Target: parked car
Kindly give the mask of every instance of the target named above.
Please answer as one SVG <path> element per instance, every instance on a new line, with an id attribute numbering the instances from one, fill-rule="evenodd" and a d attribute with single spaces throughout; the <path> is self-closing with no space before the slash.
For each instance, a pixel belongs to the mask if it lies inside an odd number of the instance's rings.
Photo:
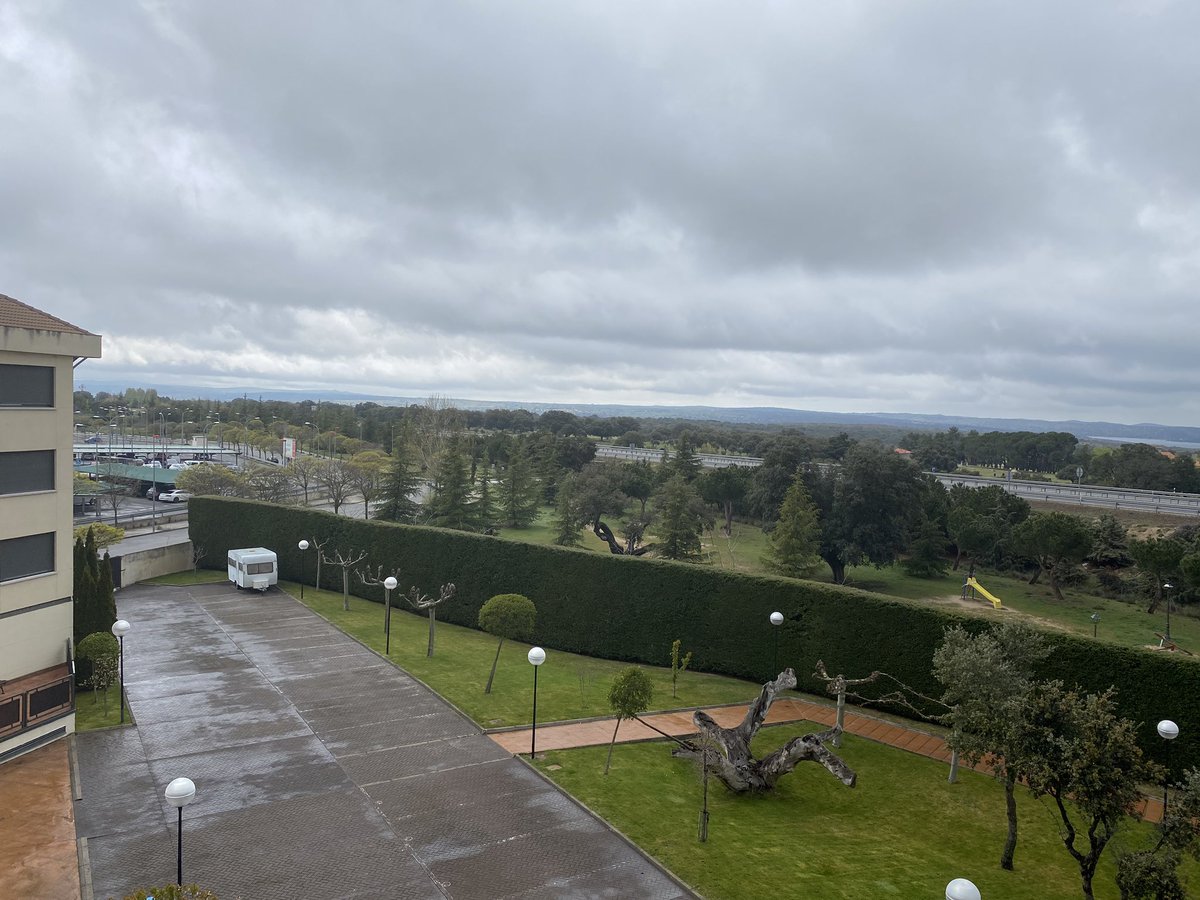
<path id="1" fill-rule="evenodd" d="M 160 494 L 165 492 L 165 488 L 153 487 L 153 486 L 147 490 L 145 495 L 147 499 L 154 499 L 158 498 Z"/>
<path id="2" fill-rule="evenodd" d="M 165 491 L 159 494 L 158 499 L 163 502 L 178 502 L 190 500 L 192 497 L 192 493 L 182 490 Z"/>

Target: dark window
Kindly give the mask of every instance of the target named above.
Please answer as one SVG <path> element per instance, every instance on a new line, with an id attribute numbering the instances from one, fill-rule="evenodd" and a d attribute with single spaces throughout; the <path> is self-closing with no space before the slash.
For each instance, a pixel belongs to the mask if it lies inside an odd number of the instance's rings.
<path id="1" fill-rule="evenodd" d="M 0 365 L 0 406 L 33 407 L 54 408 L 54 371 L 53 367 L 16 365 Z"/>
<path id="2" fill-rule="evenodd" d="M 33 575 L 48 573 L 55 571 L 54 544 L 55 536 L 53 532 L 43 534 L 0 540 L 0 583 Z"/>
<path id="3" fill-rule="evenodd" d="M 54 471 L 56 453 L 52 450 L 37 451 L 6 452 L 0 453 L 0 495 L 53 490 L 55 486 Z"/>
<path id="4" fill-rule="evenodd" d="M 271 574 L 274 570 L 274 563 L 266 562 L 268 563 L 253 563 L 247 564 L 246 569 L 247 574 Z"/>

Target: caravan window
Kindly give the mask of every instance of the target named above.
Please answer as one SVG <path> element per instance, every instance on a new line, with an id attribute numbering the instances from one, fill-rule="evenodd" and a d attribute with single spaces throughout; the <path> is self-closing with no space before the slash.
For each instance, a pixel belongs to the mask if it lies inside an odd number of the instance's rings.
<path id="1" fill-rule="evenodd" d="M 246 570 L 247 574 L 269 574 L 274 571 L 273 563 L 269 562 L 263 563 L 252 563 L 247 565 Z"/>

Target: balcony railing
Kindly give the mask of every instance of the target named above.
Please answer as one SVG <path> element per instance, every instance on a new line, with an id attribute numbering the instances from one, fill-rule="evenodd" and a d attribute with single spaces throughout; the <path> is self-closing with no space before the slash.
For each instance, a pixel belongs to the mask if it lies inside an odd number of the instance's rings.
<path id="1" fill-rule="evenodd" d="M 74 706 L 74 681 L 69 662 L 2 683 L 0 687 L 0 740 L 7 739 L 22 731 L 32 728 L 72 710 Z"/>

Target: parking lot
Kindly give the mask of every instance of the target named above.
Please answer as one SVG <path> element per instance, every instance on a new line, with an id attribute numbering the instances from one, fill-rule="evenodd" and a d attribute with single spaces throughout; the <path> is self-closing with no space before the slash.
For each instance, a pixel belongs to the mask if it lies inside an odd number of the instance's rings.
<path id="1" fill-rule="evenodd" d="M 222 897 L 389 898 L 613 897 L 672 898 L 693 896 L 618 835 L 480 732 L 478 728 L 413 679 L 281 592 L 249 596 L 223 584 L 188 588 L 137 586 L 119 594 L 119 614 L 135 625 L 126 641 L 126 686 L 137 726 L 78 735 L 81 799 L 75 809 L 78 835 L 86 840 L 95 897 L 121 896 L 132 889 L 175 880 L 176 817 L 162 796 L 167 783 L 182 775 L 196 782 L 196 801 L 184 811 L 184 880 L 201 883 Z"/>

